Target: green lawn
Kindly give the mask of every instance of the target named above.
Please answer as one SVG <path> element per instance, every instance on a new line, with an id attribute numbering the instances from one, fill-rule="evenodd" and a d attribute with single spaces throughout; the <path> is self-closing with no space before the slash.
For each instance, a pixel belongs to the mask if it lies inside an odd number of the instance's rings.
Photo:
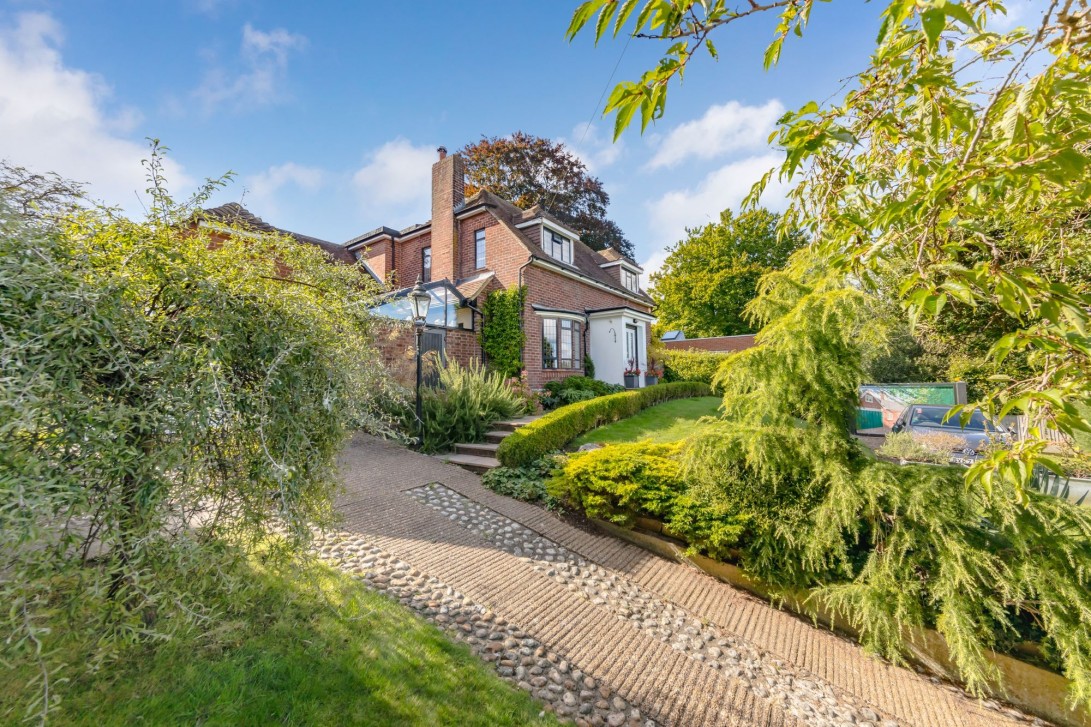
<path id="1" fill-rule="evenodd" d="M 575 447 L 589 442 L 608 443 L 634 442 L 649 439 L 657 444 L 682 440 L 700 430 L 697 420 L 704 416 L 715 416 L 722 401 L 720 397 L 699 397 L 665 402 L 648 408 L 629 418 L 593 430 L 579 437 L 571 445 Z"/>
<path id="2" fill-rule="evenodd" d="M 467 647 L 451 642 L 442 632 L 389 599 L 369 592 L 351 578 L 323 567 L 311 567 L 293 577 L 252 570 L 256 584 L 243 606 L 237 607 L 208 633 L 183 637 L 155 648 L 139 647 L 93 676 L 78 667 L 91 649 L 68 648 L 71 666 L 62 672 L 73 681 L 63 687 L 63 702 L 49 714 L 51 724 L 80 725 L 369 725 L 553 725 L 557 720 L 538 717 L 541 707 L 526 694 L 496 677 L 492 668 L 473 656 Z M 23 710 L 11 711 L 15 679 L 0 687 L 0 723 L 18 722 Z M 26 669 L 16 669 L 16 678 L 29 674 Z"/>

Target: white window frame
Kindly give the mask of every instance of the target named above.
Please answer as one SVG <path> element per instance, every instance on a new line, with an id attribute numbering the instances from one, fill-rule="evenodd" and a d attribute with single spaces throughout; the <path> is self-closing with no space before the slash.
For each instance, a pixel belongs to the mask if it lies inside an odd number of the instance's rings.
<path id="1" fill-rule="evenodd" d="M 566 316 L 561 317 L 543 316 L 542 321 L 542 369 L 547 370 L 558 370 L 579 371 L 583 370 L 583 345 L 584 321 Z M 551 356 L 546 356 L 546 343 L 551 347 Z M 567 349 L 568 356 L 563 356 Z"/>
<path id="2" fill-rule="evenodd" d="M 639 292 L 639 275 L 626 268 L 622 267 L 621 271 L 623 284 L 625 288 L 633 292 Z"/>
<path id="3" fill-rule="evenodd" d="M 475 269 L 482 269 L 486 267 L 486 238 L 485 229 L 483 228 L 475 231 Z"/>

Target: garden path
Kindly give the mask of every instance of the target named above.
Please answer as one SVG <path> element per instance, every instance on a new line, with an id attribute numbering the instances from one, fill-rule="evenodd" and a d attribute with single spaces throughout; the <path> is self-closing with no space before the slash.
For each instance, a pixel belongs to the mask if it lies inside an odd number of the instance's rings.
<path id="1" fill-rule="evenodd" d="M 550 709 L 581 724 L 636 725 L 915 725 L 935 727 L 1019 725 L 1030 721 L 1013 710 L 970 698 L 956 688 L 867 655 L 852 642 L 812 625 L 683 564 L 668 561 L 614 538 L 576 528 L 542 509 L 485 490 L 475 473 L 361 434 L 344 451 L 341 460 L 345 488 L 336 505 L 344 517 L 342 532 L 319 540 L 320 552 L 449 630 L 496 666 L 502 677 L 537 696 Z"/>

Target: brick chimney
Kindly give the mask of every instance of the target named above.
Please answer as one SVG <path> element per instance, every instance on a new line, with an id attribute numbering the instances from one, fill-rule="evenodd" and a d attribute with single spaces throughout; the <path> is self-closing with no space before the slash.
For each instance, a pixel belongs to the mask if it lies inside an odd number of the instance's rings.
<path id="1" fill-rule="evenodd" d="M 448 155 L 446 148 L 441 146 L 437 149 L 439 158 L 432 168 L 432 208 L 431 231 L 432 261 L 432 280 L 447 278 L 453 281 L 456 277 L 455 262 L 458 258 L 458 244 L 454 214 L 454 209 L 464 203 L 464 170 L 463 161 L 459 154 Z"/>

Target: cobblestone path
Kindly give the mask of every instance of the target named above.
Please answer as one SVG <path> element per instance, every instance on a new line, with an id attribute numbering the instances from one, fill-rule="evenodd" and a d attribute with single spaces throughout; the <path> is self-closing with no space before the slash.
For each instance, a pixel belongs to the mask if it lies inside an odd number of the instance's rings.
<path id="1" fill-rule="evenodd" d="M 610 537 L 577 529 L 539 508 L 491 493 L 473 473 L 362 435 L 347 446 L 341 460 L 346 488 L 337 505 L 344 518 L 343 530 L 321 535 L 314 547 L 324 557 L 437 624 L 495 666 L 500 677 L 531 693 L 546 708 L 579 725 L 643 726 L 762 725 L 984 727 L 1044 724 L 993 702 L 973 700 L 954 687 L 866 655 L 852 642 L 805 622 L 683 564 L 668 561 Z"/>

